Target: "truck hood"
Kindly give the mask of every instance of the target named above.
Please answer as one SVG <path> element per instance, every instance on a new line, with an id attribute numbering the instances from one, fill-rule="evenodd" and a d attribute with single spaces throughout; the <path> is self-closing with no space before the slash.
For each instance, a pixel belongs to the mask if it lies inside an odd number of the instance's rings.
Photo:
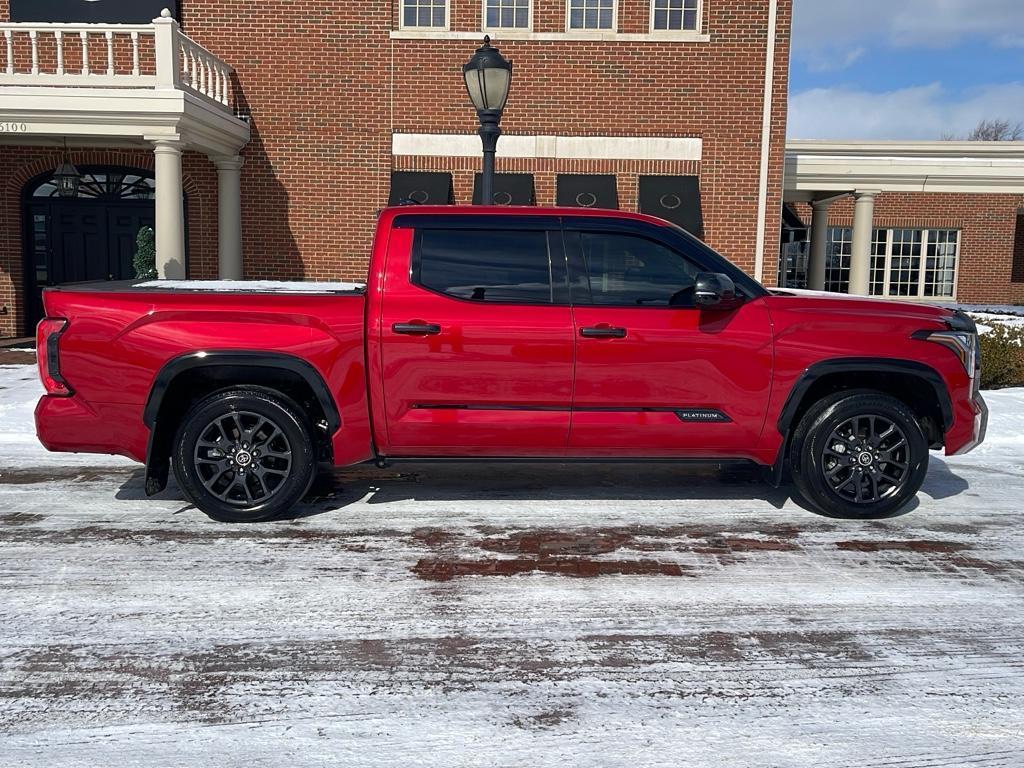
<path id="1" fill-rule="evenodd" d="M 877 316 L 932 319 L 940 322 L 960 313 L 951 308 L 934 304 L 886 299 L 803 289 L 778 288 L 768 290 L 772 297 L 781 300 L 788 308 L 813 309 L 838 312 L 867 313 Z"/>

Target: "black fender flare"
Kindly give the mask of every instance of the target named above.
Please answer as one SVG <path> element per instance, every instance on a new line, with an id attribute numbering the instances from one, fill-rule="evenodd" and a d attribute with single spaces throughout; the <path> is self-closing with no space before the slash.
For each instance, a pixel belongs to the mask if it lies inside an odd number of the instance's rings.
<path id="1" fill-rule="evenodd" d="M 150 431 L 146 459 L 146 493 L 151 496 L 166 487 L 169 467 L 167 447 L 158 442 L 158 418 L 166 395 L 175 380 L 184 373 L 200 368 L 215 368 L 222 367 L 283 370 L 298 376 L 309 386 L 325 415 L 329 434 L 333 435 L 341 426 L 341 417 L 336 403 L 324 379 L 313 365 L 303 359 L 285 353 L 261 351 L 217 350 L 186 353 L 170 360 L 162 366 L 153 381 L 143 412 L 143 420 Z"/>
<path id="2" fill-rule="evenodd" d="M 778 418 L 776 427 L 783 438 L 782 446 L 771 470 L 771 482 L 777 487 L 780 483 L 794 419 L 804 397 L 813 384 L 824 376 L 845 373 L 882 373 L 910 375 L 918 378 L 934 392 L 943 420 L 943 433 L 953 425 L 953 413 L 952 402 L 945 381 L 939 372 L 930 366 L 921 362 L 897 358 L 846 357 L 823 360 L 810 365 L 801 375 L 791 389 Z"/>

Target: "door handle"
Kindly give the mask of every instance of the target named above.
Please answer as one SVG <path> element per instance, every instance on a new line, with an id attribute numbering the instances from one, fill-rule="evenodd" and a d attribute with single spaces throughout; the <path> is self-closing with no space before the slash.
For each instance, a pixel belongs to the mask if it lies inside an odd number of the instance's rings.
<path id="1" fill-rule="evenodd" d="M 580 328 L 580 335 L 585 338 L 625 338 L 627 335 L 627 329 L 620 327 L 616 327 L 603 324 L 593 327 L 584 327 Z"/>
<path id="2" fill-rule="evenodd" d="M 398 334 L 415 335 L 438 335 L 441 331 L 441 326 L 437 324 L 421 323 L 394 323 L 392 326 L 392 331 Z"/>

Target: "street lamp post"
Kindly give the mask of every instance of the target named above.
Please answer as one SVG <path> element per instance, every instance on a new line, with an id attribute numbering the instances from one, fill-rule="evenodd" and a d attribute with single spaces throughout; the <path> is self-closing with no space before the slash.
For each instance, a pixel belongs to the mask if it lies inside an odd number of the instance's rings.
<path id="1" fill-rule="evenodd" d="M 463 67 L 464 78 L 469 96 L 477 112 L 480 124 L 479 132 L 483 146 L 483 164 L 481 182 L 481 205 L 493 205 L 496 144 L 501 133 L 500 122 L 506 103 L 512 78 L 512 64 L 501 55 L 498 49 L 491 46 L 489 36 L 485 36 L 483 44 Z"/>

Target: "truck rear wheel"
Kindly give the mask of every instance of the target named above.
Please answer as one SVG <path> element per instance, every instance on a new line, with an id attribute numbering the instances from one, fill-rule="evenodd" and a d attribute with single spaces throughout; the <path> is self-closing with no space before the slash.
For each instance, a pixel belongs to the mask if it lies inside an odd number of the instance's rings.
<path id="1" fill-rule="evenodd" d="M 175 442 L 172 464 L 177 481 L 190 500 L 209 517 L 222 522 L 254 522 L 267 520 L 286 512 L 306 494 L 316 473 L 315 449 L 307 421 L 288 399 L 265 390 L 240 388 L 217 392 L 195 404 L 186 415 Z"/>
<path id="2" fill-rule="evenodd" d="M 927 472 L 929 453 L 928 442 L 914 415 L 904 403 L 891 396 L 875 391 L 861 390 L 836 393 L 815 404 L 801 420 L 793 437 L 791 460 L 794 482 L 804 498 L 823 514 L 832 517 L 854 519 L 873 519 L 891 515 L 907 504 L 918 493 Z"/>

